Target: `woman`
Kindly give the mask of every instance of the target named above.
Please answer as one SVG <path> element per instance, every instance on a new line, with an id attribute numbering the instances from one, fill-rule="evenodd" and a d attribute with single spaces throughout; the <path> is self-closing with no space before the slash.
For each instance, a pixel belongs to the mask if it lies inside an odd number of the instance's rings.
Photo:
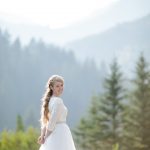
<path id="1" fill-rule="evenodd" d="M 64 105 L 63 101 L 60 97 L 63 91 L 64 85 L 64 81 L 62 77 L 57 75 L 54 75 L 50 77 L 47 83 L 46 90 L 46 91 L 42 99 L 41 116 L 41 134 L 39 138 L 38 139 L 38 143 L 41 144 L 40 149 L 41 150 L 75 150 L 75 147 L 71 132 L 67 124 L 66 125 L 67 109 L 65 105 Z"/>

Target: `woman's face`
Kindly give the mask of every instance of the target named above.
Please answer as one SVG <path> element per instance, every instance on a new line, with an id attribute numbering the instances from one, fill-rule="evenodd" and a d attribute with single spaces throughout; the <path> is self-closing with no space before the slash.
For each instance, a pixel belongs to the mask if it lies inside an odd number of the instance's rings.
<path id="1" fill-rule="evenodd" d="M 53 94 L 55 96 L 60 96 L 62 94 L 64 86 L 62 82 L 59 82 L 57 80 L 54 84 L 53 88 L 52 86 Z"/>

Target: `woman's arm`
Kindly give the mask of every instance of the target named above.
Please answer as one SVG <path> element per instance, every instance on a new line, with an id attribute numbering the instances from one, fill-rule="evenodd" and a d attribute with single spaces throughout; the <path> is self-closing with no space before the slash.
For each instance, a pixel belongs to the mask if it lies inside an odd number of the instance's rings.
<path id="1" fill-rule="evenodd" d="M 58 97 L 56 100 L 55 98 L 54 104 L 52 106 L 51 111 L 52 109 L 51 114 L 46 128 L 47 130 L 47 135 L 48 133 L 53 131 L 56 125 L 56 123 L 61 113 L 61 107 L 62 103 L 60 99 Z"/>
<path id="2" fill-rule="evenodd" d="M 38 143 L 41 144 L 43 144 L 45 141 L 46 128 L 46 127 L 45 125 L 42 129 L 41 127 L 41 134 L 38 139 Z"/>
<path id="3" fill-rule="evenodd" d="M 41 137 L 45 138 L 44 137 L 46 132 L 46 127 L 45 125 L 42 129 L 41 127 Z"/>
<path id="4" fill-rule="evenodd" d="M 51 109 L 52 109 L 50 118 L 47 125 L 45 126 L 44 127 L 42 131 L 41 129 L 41 139 L 45 140 L 44 141 L 45 143 L 46 138 L 52 133 L 54 129 L 58 118 L 61 112 L 60 110 L 62 109 L 60 109 L 61 105 L 62 102 L 58 99 L 56 100 L 55 101 Z"/>
<path id="5" fill-rule="evenodd" d="M 46 130 L 46 131 L 44 139 L 45 139 L 53 132 L 47 129 Z"/>

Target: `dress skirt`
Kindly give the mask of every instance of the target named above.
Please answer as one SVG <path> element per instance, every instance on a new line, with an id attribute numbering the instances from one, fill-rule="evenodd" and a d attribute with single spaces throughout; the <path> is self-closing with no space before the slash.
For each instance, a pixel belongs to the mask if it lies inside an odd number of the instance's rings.
<path id="1" fill-rule="evenodd" d="M 76 150 L 75 147 L 74 143 L 70 129 L 66 123 L 60 123 L 56 124 L 54 131 L 49 135 L 51 136 L 48 136 L 44 144 L 42 144 L 39 150 Z"/>

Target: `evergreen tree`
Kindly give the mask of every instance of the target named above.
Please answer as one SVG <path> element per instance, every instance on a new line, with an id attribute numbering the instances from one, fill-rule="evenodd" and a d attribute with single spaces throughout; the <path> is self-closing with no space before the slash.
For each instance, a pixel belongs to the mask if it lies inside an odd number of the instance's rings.
<path id="1" fill-rule="evenodd" d="M 125 91 L 123 87 L 122 88 L 123 80 L 122 73 L 121 73 L 118 65 L 116 61 L 114 59 L 114 61 L 110 67 L 110 75 L 106 78 L 105 83 L 105 92 L 103 96 L 102 98 L 101 96 L 101 102 L 100 109 L 102 116 L 100 120 L 101 127 L 103 138 L 103 139 L 107 144 L 108 142 L 108 146 L 109 150 L 110 148 L 118 143 L 119 143 L 120 146 L 122 141 L 123 122 L 124 104 L 125 95 Z"/>
<path id="2" fill-rule="evenodd" d="M 17 115 L 17 124 L 16 131 L 24 131 L 24 126 L 22 118 L 20 115 Z"/>
<path id="3" fill-rule="evenodd" d="M 77 144 L 77 149 L 79 146 L 79 150 L 81 148 L 84 150 L 96 150 L 100 148 L 101 143 L 100 138 L 101 132 L 99 124 L 99 122 L 98 118 L 99 118 L 98 114 L 99 104 L 99 100 L 97 96 L 93 96 L 89 110 L 88 115 L 82 118 L 80 121 L 79 125 L 75 128 L 73 132 L 75 135 L 75 140 Z"/>
<path id="4" fill-rule="evenodd" d="M 134 88 L 130 95 L 130 108 L 129 115 L 130 115 L 128 118 L 126 127 L 127 131 L 126 138 L 126 143 L 128 143 L 126 146 L 126 150 L 130 149 L 135 150 L 150 150 L 150 71 L 148 67 L 148 64 L 145 59 L 143 55 L 144 54 L 141 54 L 137 63 L 136 68 L 136 75 L 134 80 L 133 81 Z"/>
<path id="5" fill-rule="evenodd" d="M 125 91 L 121 84 L 123 80 L 122 75 L 122 74 L 119 69 L 119 67 L 116 61 L 114 59 L 114 61 L 110 67 L 110 73 L 106 79 L 105 78 L 104 87 L 104 93 L 101 95 L 93 98 L 91 106 L 89 110 L 88 116 L 82 119 L 76 130 L 74 132 L 76 136 L 76 138 L 80 139 L 79 144 L 83 149 L 87 149 L 94 150 L 102 149 L 100 150 L 107 150 L 111 149 L 116 145 L 120 144 L 122 139 L 122 131 L 123 129 L 122 118 L 124 110 L 124 105 Z"/>

